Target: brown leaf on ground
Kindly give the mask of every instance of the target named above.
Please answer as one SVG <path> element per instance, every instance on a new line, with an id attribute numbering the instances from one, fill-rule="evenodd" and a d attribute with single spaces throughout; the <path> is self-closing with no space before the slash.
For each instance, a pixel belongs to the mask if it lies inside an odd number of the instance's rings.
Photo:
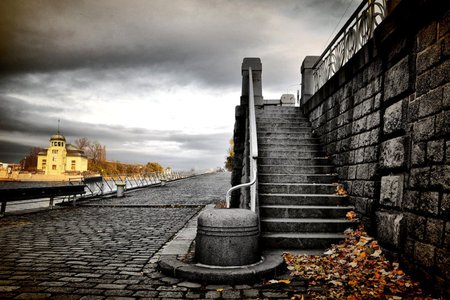
<path id="1" fill-rule="evenodd" d="M 282 254 L 292 276 L 308 280 L 309 287 L 308 294 L 314 299 L 351 299 L 355 300 L 362 299 L 433 299 L 423 294 L 418 282 L 414 281 L 400 269 L 398 263 L 388 261 L 379 248 L 377 241 L 367 235 L 362 225 L 356 230 L 350 229 L 346 230 L 346 240 L 334 246 L 325 253 L 329 255 L 321 256 L 295 255 L 288 253 Z M 322 293 L 310 288 L 315 286 L 323 287 Z"/>

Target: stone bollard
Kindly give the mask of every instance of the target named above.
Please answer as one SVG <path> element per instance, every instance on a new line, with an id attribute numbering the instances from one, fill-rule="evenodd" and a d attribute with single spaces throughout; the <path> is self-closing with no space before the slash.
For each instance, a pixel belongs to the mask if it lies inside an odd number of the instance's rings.
<path id="1" fill-rule="evenodd" d="M 125 197 L 124 196 L 124 192 L 126 184 L 127 183 L 119 182 L 121 183 L 116 183 L 117 189 L 117 198 Z"/>
<path id="2" fill-rule="evenodd" d="M 259 245 L 259 234 L 258 219 L 256 214 L 249 210 L 241 209 L 212 209 L 202 212 L 198 219 L 198 224 L 195 251 L 196 260 L 200 263 L 205 265 L 220 266 L 241 266 L 253 264 L 261 260 Z"/>

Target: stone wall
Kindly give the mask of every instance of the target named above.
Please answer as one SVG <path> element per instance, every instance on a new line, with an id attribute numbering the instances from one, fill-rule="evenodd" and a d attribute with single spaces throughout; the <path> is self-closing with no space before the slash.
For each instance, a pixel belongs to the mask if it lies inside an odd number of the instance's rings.
<path id="1" fill-rule="evenodd" d="M 375 234 L 388 252 L 399 257 L 403 263 L 423 279 L 434 292 L 450 297 L 448 286 L 450 282 L 450 118 L 450 17 L 448 1 L 402 0 L 395 2 L 388 16 L 376 30 L 373 39 L 364 47 L 315 94 L 302 106 L 312 123 L 315 134 L 321 139 L 326 151 L 332 158 L 340 178 L 347 188 L 352 202 L 370 231 Z"/>

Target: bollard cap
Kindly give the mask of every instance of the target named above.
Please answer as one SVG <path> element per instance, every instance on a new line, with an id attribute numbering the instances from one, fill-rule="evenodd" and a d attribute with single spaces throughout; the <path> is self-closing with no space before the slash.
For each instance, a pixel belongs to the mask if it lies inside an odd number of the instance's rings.
<path id="1" fill-rule="evenodd" d="M 253 212 L 249 210 L 245 209 L 211 209 L 203 212 L 199 215 L 198 220 L 198 226 L 215 227 L 224 227 L 233 228 L 248 227 L 252 227 L 258 224 L 257 219 L 257 215 Z"/>

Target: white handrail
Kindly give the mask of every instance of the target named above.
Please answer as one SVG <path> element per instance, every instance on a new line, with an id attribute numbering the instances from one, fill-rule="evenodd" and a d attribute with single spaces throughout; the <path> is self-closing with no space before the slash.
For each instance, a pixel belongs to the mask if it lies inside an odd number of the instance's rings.
<path id="1" fill-rule="evenodd" d="M 250 186 L 250 208 L 254 213 L 256 210 L 256 185 L 255 185 L 257 178 L 257 165 L 258 151 L 257 138 L 256 121 L 255 106 L 253 85 L 253 81 L 252 70 L 249 66 L 249 120 L 250 142 L 250 168 L 252 177 L 248 183 L 241 184 L 233 187 L 228 190 L 226 196 L 226 205 L 228 209 L 230 207 L 231 193 L 233 191 L 241 188 Z"/>

